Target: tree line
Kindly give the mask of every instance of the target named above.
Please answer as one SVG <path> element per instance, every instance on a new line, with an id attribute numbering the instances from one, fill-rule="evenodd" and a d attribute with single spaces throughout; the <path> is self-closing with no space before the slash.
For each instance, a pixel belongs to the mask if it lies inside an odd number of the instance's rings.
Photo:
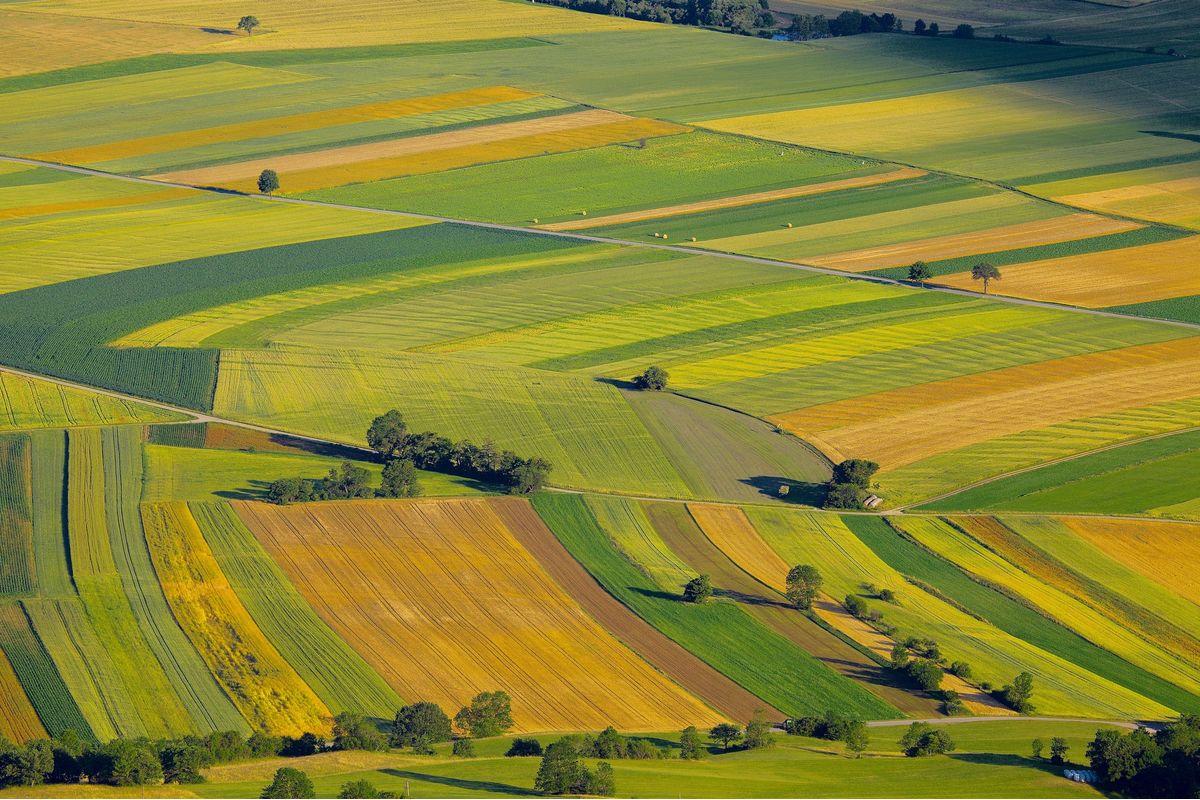
<path id="1" fill-rule="evenodd" d="M 1200 797 L 1200 715 L 1184 714 L 1153 733 L 1142 726 L 1126 734 L 1111 728 L 1098 730 L 1086 752 L 1091 767 L 1105 787 L 1129 797 Z"/>
<path id="2" fill-rule="evenodd" d="M 638 19 L 667 24 L 677 24 L 725 29 L 733 33 L 748 34 L 775 27 L 776 21 L 766 0 L 541 0 L 550 4 L 585 12 Z"/>

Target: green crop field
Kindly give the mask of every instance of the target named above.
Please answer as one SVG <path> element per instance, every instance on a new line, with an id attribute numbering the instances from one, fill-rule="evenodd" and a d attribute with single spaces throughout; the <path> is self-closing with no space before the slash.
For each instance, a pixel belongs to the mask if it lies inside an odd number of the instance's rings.
<path id="1" fill-rule="evenodd" d="M 28 436 L 0 436 L 0 595 L 21 595 L 29 593 L 34 583 L 33 543 L 32 536 L 31 449 Z"/>

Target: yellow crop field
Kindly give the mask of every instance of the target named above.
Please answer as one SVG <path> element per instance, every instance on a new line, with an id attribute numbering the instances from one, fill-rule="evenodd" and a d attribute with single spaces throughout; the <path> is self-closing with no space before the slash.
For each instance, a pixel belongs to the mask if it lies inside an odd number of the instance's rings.
<path id="1" fill-rule="evenodd" d="M 193 196 L 191 190 L 184 188 L 166 188 L 136 194 L 92 199 L 85 199 L 46 204 L 22 206 L 14 208 L 0 209 L 0 220 L 15 219 L 28 219 L 33 217 L 87 210 L 95 210 L 147 203 L 155 203 Z"/>
<path id="2" fill-rule="evenodd" d="M 420 114 L 537 97 L 535 93 L 503 86 L 495 86 L 440 94 L 384 101 L 332 109 L 293 114 L 194 130 L 183 131 L 41 153 L 35 157 L 43 160 L 74 164 L 100 162 L 209 144 L 307 131 L 327 127 Z"/>
<path id="3" fill-rule="evenodd" d="M 1122 171 L 1025 186 L 1024 190 L 1075 206 L 1190 227 L 1200 227 L 1200 164 L 1189 163 Z"/>
<path id="4" fill-rule="evenodd" d="M 1200 570 L 1200 525 L 1163 521 L 1075 517 L 1061 519 L 1072 531 L 1110 556 L 1191 601 L 1200 604 L 1200 583 L 1195 579 Z"/>
<path id="5" fill-rule="evenodd" d="M 0 737 L 19 743 L 34 739 L 47 738 L 47 734 L 26 693 L 6 656 L 0 650 L 0 699 Z"/>
<path id="6" fill-rule="evenodd" d="M 1012 434 L 1078 419 L 1200 395 L 1200 338 L 1189 338 L 1086 354 L 964 376 L 823 404 L 770 417 L 769 421 L 812 442 L 833 458 L 859 456 L 877 461 L 886 471 L 941 453 Z"/>
<path id="7" fill-rule="evenodd" d="M 602 495 L 586 495 L 585 502 L 602 528 L 616 546 L 630 561 L 644 570 L 658 586 L 668 592 L 679 593 L 685 584 L 695 576 L 693 571 L 667 546 L 648 518 L 641 504 L 634 500 Z"/>
<path id="8" fill-rule="evenodd" d="M 83 425 L 165 422 L 183 419 L 181 415 L 138 403 L 61 385 L 48 381 L 7 372 L 0 370 L 0 430 L 12 430 Z"/>
<path id="9" fill-rule="evenodd" d="M 1077 598 L 1031 575 L 993 551 L 987 545 L 958 528 L 938 520 L 916 520 L 916 525 L 904 518 L 900 525 L 918 542 L 987 582 L 1000 586 L 1029 603 L 1053 620 L 1127 660 L 1193 693 L 1200 689 L 1200 665 L 1186 663 L 1146 640 L 1144 636 L 1105 612 L 1098 611 Z M 955 520 L 961 526 L 971 528 L 973 517 Z"/>
<path id="10" fill-rule="evenodd" d="M 333 208 L 266 202 L 191 191 L 180 199 L 101 209 L 91 209 L 28 220 L 0 220 L 0 293 L 172 261 L 333 237 L 392 230 L 428 223 L 398 215 L 366 214 Z M 89 181 L 112 182 L 104 178 L 85 178 L 42 184 L 40 206 L 75 201 L 76 185 Z"/>
<path id="11" fill-rule="evenodd" d="M 992 283 L 992 290 L 1009 296 L 1036 299 L 1093 308 L 1152 301 L 1200 294 L 1200 272 L 1195 267 L 1196 254 L 1200 249 L 1200 237 L 1189 237 L 1142 246 L 1032 262 L 1003 267 L 1001 280 Z M 957 288 L 979 290 L 978 282 L 972 280 L 969 271 L 937 278 L 938 283 Z"/>
<path id="12" fill-rule="evenodd" d="M 163 0 L 144 5 L 129 0 L 38 0 L 15 4 L 15 8 L 52 14 L 158 23 L 155 29 L 197 31 L 202 28 L 233 29 L 241 15 L 254 14 L 263 24 L 252 36 L 208 35 L 204 44 L 189 45 L 188 50 L 265 50 L 447 41 L 634 29 L 648 26 L 632 19 L 580 13 L 548 6 L 487 0 L 420 2 L 411 0 L 255 0 L 246 4 L 225 0 Z"/>
<path id="13" fill-rule="evenodd" d="M 142 513 L 146 538 L 160 582 L 173 614 L 227 694 L 252 727 L 280 734 L 296 736 L 304 732 L 328 732 L 332 714 L 262 633 L 228 583 L 184 502 L 143 504 Z"/>
<path id="14" fill-rule="evenodd" d="M 1016 248 L 1069 241 L 1116 233 L 1141 227 L 1136 223 L 1080 213 L 1004 226 L 991 229 L 880 246 L 809 258 L 810 263 L 831 268 L 859 272 L 907 265 L 919 260 L 929 261 L 996 252 Z"/>
<path id="15" fill-rule="evenodd" d="M 754 204 L 775 200 L 788 199 L 854 188 L 859 188 L 919 177 L 925 175 L 925 171 L 913 168 L 901 168 L 886 172 L 767 191 L 712 199 L 708 200 L 584 219 L 566 221 L 539 226 L 547 230 L 562 231 L 636 222 Z"/>
<path id="16" fill-rule="evenodd" d="M 283 191 L 291 193 L 404 175 L 439 171 L 486 162 L 590 148 L 643 137 L 666 135 L 687 130 L 675 124 L 631 117 L 599 109 L 594 109 L 536 119 L 474 126 L 461 130 L 402 138 L 168 173 L 156 177 L 174 182 L 252 190 L 261 169 L 270 168 L 278 172 Z"/>
<path id="17" fill-rule="evenodd" d="M 942 341 L 948 341 L 976 334 L 999 333 L 1033 324 L 1041 315 L 1030 309 L 1009 307 L 1001 309 L 968 310 L 957 314 L 946 314 L 936 319 L 883 325 L 705 359 L 671 366 L 671 381 L 682 388 L 697 388 L 752 378 L 871 353 L 879 353 Z"/>
<path id="18" fill-rule="evenodd" d="M 660 674 L 599 626 L 516 540 L 493 504 L 524 504 L 519 500 L 456 500 L 448 501 L 354 501 L 281 507 L 236 502 L 236 510 L 318 613 L 405 698 L 430 700 L 454 710 L 480 691 L 505 690 L 513 697 L 513 716 L 520 730 L 593 729 L 611 724 L 624 729 L 659 730 L 716 719 L 718 715 Z M 543 524 L 530 512 L 527 524 Z"/>

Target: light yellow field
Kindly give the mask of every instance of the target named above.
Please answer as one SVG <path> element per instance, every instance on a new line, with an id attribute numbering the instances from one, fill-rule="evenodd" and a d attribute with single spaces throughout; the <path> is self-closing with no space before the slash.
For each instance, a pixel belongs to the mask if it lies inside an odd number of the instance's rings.
<path id="1" fill-rule="evenodd" d="M 395 43 L 416 43 L 555 34 L 599 30 L 626 30 L 648 25 L 629 19 L 581 13 L 546 6 L 489 0 L 419 2 L 412 0 L 257 0 L 242 3 L 231 0 L 158 0 L 149 4 L 125 0 L 38 0 L 13 6 L 18 9 L 70 16 L 158 23 L 155 27 L 167 33 L 182 31 L 190 33 L 204 27 L 232 30 L 242 15 L 257 15 L 263 26 L 252 36 L 205 35 L 204 44 L 186 42 L 187 50 L 270 50 L 321 47 L 343 47 Z M 162 44 L 159 51 L 169 50 L 171 44 Z M 76 54 L 77 59 L 87 58 L 87 54 Z"/>
<path id="2" fill-rule="evenodd" d="M 537 97 L 534 93 L 503 86 L 496 86 L 447 93 L 371 103 L 332 109 L 280 116 L 195 130 L 183 131 L 36 154 L 37 159 L 71 164 L 94 163 L 215 143 L 295 133 L 333 126 L 400 117 Z"/>
<path id="3" fill-rule="evenodd" d="M 190 191 L 180 199 L 84 210 L 33 219 L 0 220 L 0 293 L 155 264 L 256 248 L 404 228 L 428 223 L 397 215 L 369 214 L 316 206 L 302 206 Z M 116 183 L 107 178 L 89 178 L 41 184 L 37 205 L 44 206 L 75 201 L 87 182 Z"/>
<path id="4" fill-rule="evenodd" d="M 1029 246 L 1063 242 L 1126 231 L 1141 227 L 1136 223 L 1086 214 L 1070 214 L 1049 219 L 1015 224 L 991 229 L 856 250 L 811 258 L 807 260 L 816 265 L 855 272 L 859 272 L 907 265 L 919 260 L 930 261 L 995 252 Z"/>
<path id="5" fill-rule="evenodd" d="M 79 425 L 166 422 L 184 419 L 181 415 L 137 403 L 60 385 L 51 382 L 0 371 L 0 430 L 16 430 L 53 427 L 71 427 Z"/>
<path id="6" fill-rule="evenodd" d="M 686 131 L 682 126 L 645 119 L 633 118 L 598 108 L 536 119 L 476 126 L 459 130 L 328 149 L 162 174 L 156 177 L 173 182 L 253 190 L 259 173 L 266 168 L 277 170 L 283 191 L 291 193 L 338 185 L 441 170 L 532 155 L 589 148 L 642 137 L 664 135 Z"/>
<path id="7" fill-rule="evenodd" d="M 732 505 L 688 504 L 689 511 L 709 539 L 742 569 L 766 585 L 781 593 L 786 590 L 786 576 L 790 566 L 764 541 L 741 509 Z M 885 658 L 890 658 L 896 642 L 864 621 L 849 614 L 843 606 L 827 594 L 822 594 L 814 604 L 814 613 L 852 640 Z M 956 676 L 946 673 L 943 679 L 943 688 L 955 690 L 973 713 L 995 715 L 1014 713 L 979 689 Z"/>
<path id="8" fill-rule="evenodd" d="M 0 220 L 15 219 L 29 219 L 35 217 L 78 211 L 96 210 L 167 201 L 190 197 L 194 194 L 186 188 L 173 188 L 155 189 L 144 185 L 140 188 L 150 188 L 151 190 L 136 194 L 69 201 L 48 204 L 19 206 L 14 208 L 0 209 Z"/>
<path id="9" fill-rule="evenodd" d="M 1023 186 L 1024 190 L 1075 206 L 1190 227 L 1200 227 L 1200 164 L 1192 162 L 1162 167 L 1154 167 L 1109 173 L 1046 183 Z"/>
<path id="10" fill-rule="evenodd" d="M 889 172 L 830 181 L 788 188 L 728 197 L 584 219 L 566 221 L 539 226 L 546 230 L 561 231 L 628 223 L 741 206 L 777 200 L 794 198 L 841 190 L 871 186 L 923 176 L 927 172 L 913 168 L 900 168 Z"/>
<path id="11" fill-rule="evenodd" d="M 1086 417 L 1200 395 L 1200 339 L 1188 338 L 1069 357 L 959 377 L 810 407 L 768 418 L 771 422 L 809 440 L 836 461 L 842 457 L 863 457 L 878 461 L 885 471 L 941 453 L 1008 435 Z"/>
<path id="12" fill-rule="evenodd" d="M 265 637 L 228 583 L 184 502 L 143 504 L 142 513 L 146 537 L 160 582 L 176 619 L 228 695 L 253 728 L 295 737 L 304 732 L 329 732 L 331 713 Z"/>
<path id="13" fill-rule="evenodd" d="M 1200 237 L 1190 237 L 1142 246 L 1026 263 L 1003 267 L 1001 280 L 992 282 L 991 291 L 1015 297 L 1029 298 L 1094 308 L 1143 302 L 1200 294 L 1200 271 L 1196 267 L 1197 254 L 1200 250 Z M 972 280 L 969 271 L 937 278 L 939 284 L 978 291 L 981 284 Z"/>
<path id="14" fill-rule="evenodd" d="M 594 729 L 611 724 L 623 729 L 660 730 L 718 719 L 718 715 L 669 681 L 596 624 L 519 543 L 493 504 L 507 504 L 528 526 L 543 524 L 523 500 L 355 501 L 282 507 L 236 502 L 235 509 L 316 610 L 348 642 L 406 699 L 426 699 L 454 711 L 478 692 L 502 689 L 513 697 L 513 717 L 520 730 Z"/>
<path id="15" fill-rule="evenodd" d="M 0 727 L 0 737 L 19 743 L 34 739 L 47 738 L 47 733 L 42 725 L 10 663 L 2 651 L 0 651 Z"/>
<path id="16" fill-rule="evenodd" d="M 668 592 L 679 593 L 685 584 L 695 576 L 694 571 L 683 562 L 665 543 L 648 518 L 641 504 L 634 500 L 602 495 L 585 495 L 585 503 L 616 547 L 633 563 L 643 569 L 658 586 Z"/>
<path id="17" fill-rule="evenodd" d="M 910 518 L 897 519 L 902 528 L 923 545 L 987 582 L 1004 587 L 1009 592 L 1023 599 L 1060 624 L 1129 661 L 1193 693 L 1200 689 L 1200 665 L 1186 663 L 1145 639 L 1140 631 L 1132 630 L 1121 621 L 1091 607 L 1078 598 L 1032 576 L 959 529 L 933 518 Z"/>
<path id="18" fill-rule="evenodd" d="M 1180 595 L 1196 603 L 1200 603 L 1200 582 L 1195 579 L 1200 570 L 1200 525 L 1161 521 L 1076 517 L 1061 519 L 1071 530 L 1112 557 Z"/>

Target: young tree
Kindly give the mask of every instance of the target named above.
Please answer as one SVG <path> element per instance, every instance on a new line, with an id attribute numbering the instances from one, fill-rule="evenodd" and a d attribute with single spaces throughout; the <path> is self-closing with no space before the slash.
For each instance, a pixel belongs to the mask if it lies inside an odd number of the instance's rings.
<path id="1" fill-rule="evenodd" d="M 728 751 L 734 743 L 741 739 L 742 733 L 740 726 L 730 723 L 720 723 L 712 728 L 709 733 L 711 739 L 720 744 L 724 750 Z"/>
<path id="2" fill-rule="evenodd" d="M 973 266 L 971 271 L 972 279 L 983 282 L 984 295 L 988 294 L 990 281 L 995 280 L 1000 280 L 1002 276 L 998 268 L 993 265 L 986 263 L 981 263 Z"/>
<path id="3" fill-rule="evenodd" d="M 775 746 L 775 740 L 771 733 L 771 727 L 763 711 L 759 709 L 751 720 L 747 723 L 743 739 L 743 746 L 748 749 L 763 749 Z"/>
<path id="4" fill-rule="evenodd" d="M 704 748 L 701 736 L 695 726 L 689 726 L 681 732 L 680 739 L 680 753 L 679 757 L 684 760 L 699 760 L 703 758 Z"/>
<path id="5" fill-rule="evenodd" d="M 398 457 L 404 450 L 409 438 L 406 423 L 400 410 L 392 409 L 374 418 L 366 434 L 366 439 L 369 447 L 377 452 L 385 459 Z"/>
<path id="6" fill-rule="evenodd" d="M 430 702 L 419 702 L 400 708 L 393 722 L 390 740 L 393 746 L 402 747 L 411 747 L 418 752 L 428 752 L 432 744 L 449 741 L 452 737 L 451 720 L 438 705 Z"/>
<path id="7" fill-rule="evenodd" d="M 712 594 L 712 588 L 709 576 L 705 574 L 702 574 L 697 577 L 689 581 L 685 586 L 683 592 L 683 599 L 688 602 L 701 604 L 707 602 L 710 598 Z"/>
<path id="8" fill-rule="evenodd" d="M 260 797 L 270 800 L 294 798 L 315 798 L 315 792 L 311 779 L 302 771 L 289 767 L 283 767 L 276 771 L 272 782 L 263 789 Z"/>
<path id="9" fill-rule="evenodd" d="M 1004 701 L 1019 713 L 1031 713 L 1034 709 L 1031 699 L 1033 692 L 1033 676 L 1027 672 L 1022 672 L 1009 684 L 1003 687 L 1001 691 Z"/>
<path id="10" fill-rule="evenodd" d="M 461 709 L 454 719 L 455 726 L 468 733 L 474 738 L 483 738 L 501 735 L 514 727 L 511 712 L 511 698 L 503 691 L 479 693 L 472 701 L 470 705 Z"/>
<path id="11" fill-rule="evenodd" d="M 469 738 L 461 738 L 455 740 L 452 747 L 452 753 L 455 757 L 466 758 L 475 758 L 476 752 L 473 739 Z"/>
<path id="12" fill-rule="evenodd" d="M 265 169 L 260 172 L 257 184 L 260 193 L 265 194 L 272 194 L 280 189 L 280 183 L 278 175 L 276 171 L 271 169 Z"/>
<path id="13" fill-rule="evenodd" d="M 940 26 L 938 22 L 933 22 L 929 24 L 927 31 L 927 35 L 935 37 L 940 34 Z"/>
<path id="14" fill-rule="evenodd" d="M 582 776 L 582 766 L 577 752 L 569 740 L 563 738 L 549 745 L 546 749 L 534 782 L 534 789 L 540 793 L 557 795 L 569 793 L 578 785 Z"/>
<path id="15" fill-rule="evenodd" d="M 1057 765 L 1061 765 L 1065 764 L 1069 748 L 1067 741 L 1062 737 L 1053 737 L 1050 742 L 1050 755 L 1051 763 Z"/>
<path id="16" fill-rule="evenodd" d="M 913 29 L 913 33 L 918 36 L 925 35 L 927 31 L 927 25 L 924 20 L 919 18 L 914 22 Z"/>
<path id="17" fill-rule="evenodd" d="M 635 385 L 641 390 L 661 391 L 667 388 L 669 377 L 667 371 L 656 365 L 652 365 L 634 379 Z"/>
<path id="18" fill-rule="evenodd" d="M 381 486 L 376 492 L 376 496 L 390 498 L 406 498 L 417 497 L 422 494 L 422 489 L 418 480 L 415 464 L 410 459 L 395 458 L 388 461 L 383 468 Z"/>
<path id="19" fill-rule="evenodd" d="M 810 610 L 823 584 L 823 580 L 816 567 L 808 564 L 801 564 L 791 568 L 786 577 L 786 595 L 789 601 L 798 608 L 804 610 Z"/>
<path id="20" fill-rule="evenodd" d="M 334 741 L 334 748 L 338 750 L 355 750 L 380 751 L 386 748 L 388 740 L 369 719 L 359 712 L 346 711 L 335 716 L 333 729 Z"/>
<path id="21" fill-rule="evenodd" d="M 932 273 L 925 261 L 915 261 L 908 269 L 907 277 L 909 281 L 919 283 L 923 288 L 932 275 Z"/>
<path id="22" fill-rule="evenodd" d="M 585 790 L 587 794 L 605 797 L 612 797 L 616 791 L 614 771 L 610 763 L 604 760 L 597 762 L 595 772 L 590 775 Z"/>
<path id="23" fill-rule="evenodd" d="M 254 15 L 247 15 L 242 17 L 241 17 L 237 25 L 237 29 L 246 31 L 248 36 L 252 35 L 253 29 L 260 26 L 259 20 Z"/>
<path id="24" fill-rule="evenodd" d="M 1044 741 L 1040 738 L 1036 738 L 1032 740 L 1031 747 L 1032 756 L 1036 759 L 1041 759 L 1042 757 L 1045 745 Z"/>
<path id="25" fill-rule="evenodd" d="M 844 738 L 847 751 L 857 758 L 869 747 L 869 739 L 868 730 L 865 724 L 860 720 L 857 725 L 852 725 L 848 730 Z"/>

